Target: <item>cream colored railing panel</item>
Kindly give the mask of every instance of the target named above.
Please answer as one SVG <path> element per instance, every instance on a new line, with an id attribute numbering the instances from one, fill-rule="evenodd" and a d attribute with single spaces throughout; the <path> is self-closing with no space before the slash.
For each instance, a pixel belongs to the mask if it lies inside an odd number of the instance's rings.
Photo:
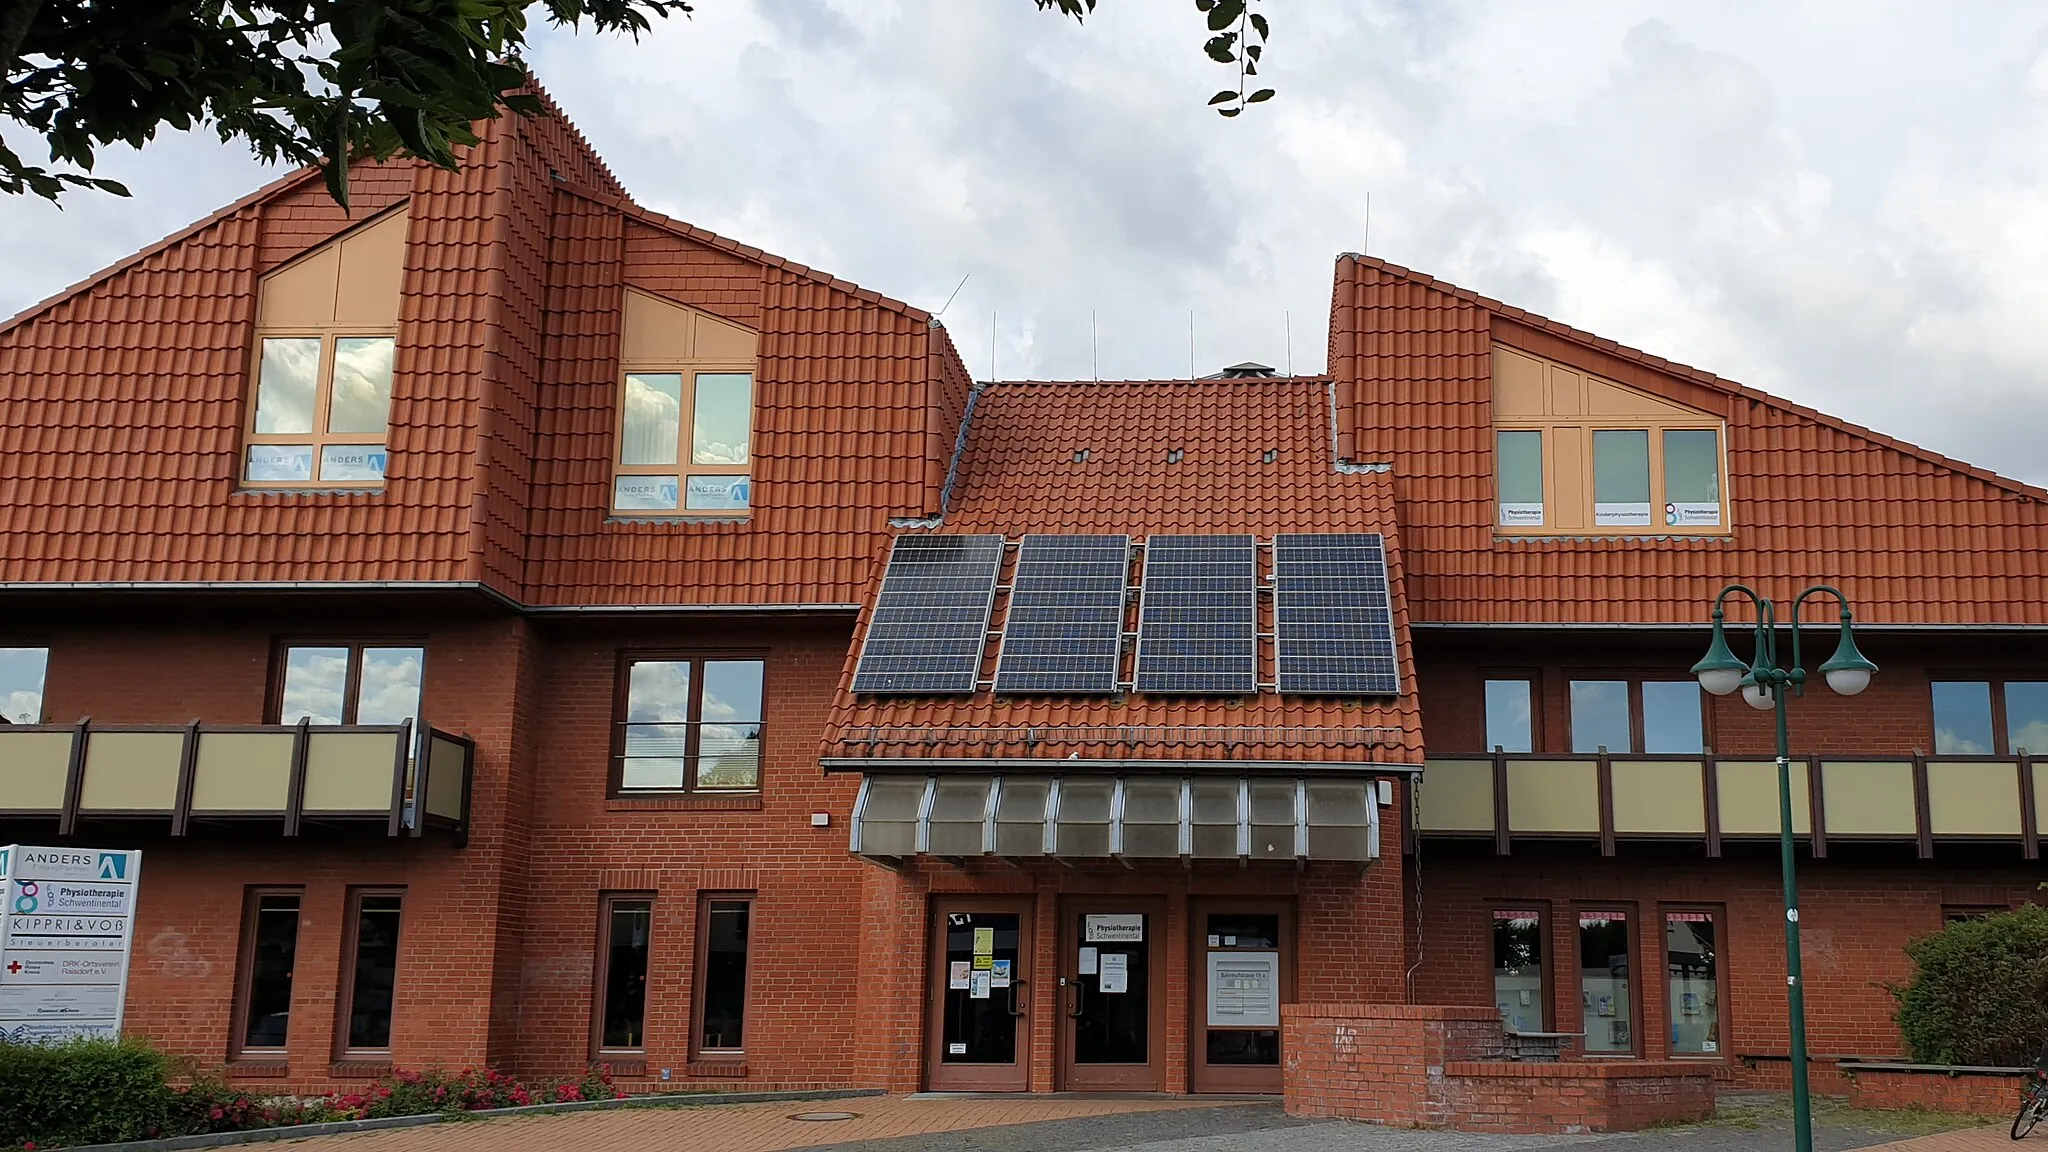
<path id="1" fill-rule="evenodd" d="M 80 803 L 81 812 L 170 812 L 176 807 L 178 778 L 186 737 L 183 731 L 155 732 L 94 731 L 89 734 Z"/>
<path id="2" fill-rule="evenodd" d="M 454 740 L 431 739 L 429 749 L 430 765 L 428 794 L 425 798 L 425 811 L 432 816 L 457 821 L 462 818 L 463 766 L 467 751 L 464 745 Z"/>
<path id="3" fill-rule="evenodd" d="M 388 813 L 392 803 L 393 780 L 398 749 L 397 733 L 323 732 L 315 729 L 310 732 L 306 777 L 300 810 L 309 813 Z"/>
<path id="4" fill-rule="evenodd" d="M 1635 761 L 1614 759 L 1610 763 L 1614 828 L 1617 834 L 1705 834 L 1706 818 L 1701 762 Z"/>
<path id="5" fill-rule="evenodd" d="M 1722 835 L 1778 835 L 1780 831 L 1780 812 L 1776 761 L 1720 760 L 1716 764 L 1719 824 Z M 1811 833 L 1810 798 L 1806 761 L 1793 761 L 1791 765 L 1791 794 L 1794 833 L 1803 836 Z"/>
<path id="6" fill-rule="evenodd" d="M 1830 837 L 1864 835 L 1915 837 L 1918 833 L 1917 807 L 1915 801 L 1911 762 L 1880 762 L 1823 761 L 1823 794 L 1825 802 L 1825 831 Z"/>
<path id="7" fill-rule="evenodd" d="M 2019 777 L 2016 762 L 1936 762 L 1927 764 L 1930 829 L 1935 835 L 2018 837 L 2022 834 Z"/>
<path id="8" fill-rule="evenodd" d="M 1508 762 L 1509 826 L 1514 833 L 1598 833 L 1600 829 L 1599 789 L 1596 762 L 1590 758 L 1582 760 L 1518 760 Z"/>
<path id="9" fill-rule="evenodd" d="M 283 812 L 288 804 L 294 735 L 290 733 L 202 732 L 195 771 L 192 808 L 195 812 L 252 813 Z"/>
<path id="10" fill-rule="evenodd" d="M 63 809 L 73 741 L 76 733 L 65 731 L 11 731 L 0 727 L 0 810 L 57 813 Z"/>
<path id="11" fill-rule="evenodd" d="M 1417 828 L 1426 832 L 1493 832 L 1495 823 L 1493 764 L 1491 760 L 1428 760 L 1417 788 Z"/>

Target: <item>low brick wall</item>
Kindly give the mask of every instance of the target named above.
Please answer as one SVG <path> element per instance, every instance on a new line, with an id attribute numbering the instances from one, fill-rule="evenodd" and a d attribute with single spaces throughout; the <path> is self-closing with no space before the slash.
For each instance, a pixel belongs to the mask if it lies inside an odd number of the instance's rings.
<path id="1" fill-rule="evenodd" d="M 1283 1007 L 1285 1109 L 1293 1115 L 1355 1119 L 1392 1126 L 1520 1133 L 1612 1132 L 1707 1118 L 1715 1106 L 1711 1066 L 1671 1062 L 1516 1062 L 1497 1059 L 1505 1040 L 1494 1008 L 1339 1004 L 1302 1004 Z"/>
<path id="2" fill-rule="evenodd" d="M 1920 1065 L 1864 1064 L 1845 1062 L 1838 1067 L 1848 1084 L 1848 1101 L 1852 1106 L 1874 1108 L 1922 1108 L 1934 1111 L 1993 1117 L 2006 1116 L 2017 1110 L 2020 1090 L 2026 1075 L 2025 1069 L 1953 1069 Z"/>

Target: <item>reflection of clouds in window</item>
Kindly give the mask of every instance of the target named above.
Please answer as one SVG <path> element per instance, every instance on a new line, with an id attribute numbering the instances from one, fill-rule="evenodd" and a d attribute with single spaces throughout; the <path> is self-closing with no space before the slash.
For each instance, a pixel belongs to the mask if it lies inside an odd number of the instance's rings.
<path id="1" fill-rule="evenodd" d="M 752 380 L 748 373 L 701 373 L 696 378 L 696 385 L 692 448 L 692 463 L 710 465 L 743 465 L 749 462 L 750 421 L 752 402 Z"/>
<path id="2" fill-rule="evenodd" d="M 255 428 L 257 434 L 299 434 L 312 432 L 322 339 L 314 338 L 268 338 L 263 340 Z"/>
<path id="3" fill-rule="evenodd" d="M 2048 752 L 2048 681 L 2008 681 L 2004 686 L 2008 751 L 2016 753 L 2024 747 L 2029 753 Z"/>
<path id="4" fill-rule="evenodd" d="M 1948 728 L 1940 728 L 1936 734 L 1936 755 L 1985 755 L 1989 750 L 1983 743 L 1967 738 Z"/>
<path id="5" fill-rule="evenodd" d="M 2010 731 L 2009 750 L 2015 754 L 2023 750 L 2030 754 L 2048 751 L 2048 719 L 2036 719 Z"/>
<path id="6" fill-rule="evenodd" d="M 1627 683 L 1622 681 L 1573 681 L 1570 685 L 1572 744 L 1574 753 L 1593 753 L 1604 747 L 1613 752 L 1629 752 L 1633 750 L 1629 712 Z"/>
<path id="7" fill-rule="evenodd" d="M 707 661 L 705 667 L 705 681 L 702 719 L 706 721 L 723 720 L 756 721 L 761 720 L 762 663 L 758 661 Z"/>
<path id="8" fill-rule="evenodd" d="M 44 648 L 0 648 L 0 713 L 7 721 L 17 724 L 36 724 L 42 720 L 42 705 L 48 650 Z"/>
<path id="9" fill-rule="evenodd" d="M 387 425 L 393 374 L 394 339 L 384 338 L 341 338 L 336 340 L 329 419 L 329 432 L 348 434 L 382 433 Z"/>
<path id="10" fill-rule="evenodd" d="M 341 724 L 342 720 L 349 652 L 346 648 L 316 648 L 296 647 L 288 650 L 279 722 L 292 724 L 309 717 L 314 724 Z"/>
<path id="11" fill-rule="evenodd" d="M 632 722 L 682 722 L 687 720 L 691 669 L 688 661 L 637 661 L 632 664 L 629 675 L 627 719 Z"/>
<path id="12" fill-rule="evenodd" d="M 418 718 L 424 654 L 420 648 L 369 648 L 364 650 L 357 708 L 357 722 L 366 725 L 395 725 Z"/>
<path id="13" fill-rule="evenodd" d="M 620 462 L 627 465 L 649 465 L 672 464 L 676 462 L 681 418 L 681 374 L 628 374 L 624 395 L 624 428 Z"/>

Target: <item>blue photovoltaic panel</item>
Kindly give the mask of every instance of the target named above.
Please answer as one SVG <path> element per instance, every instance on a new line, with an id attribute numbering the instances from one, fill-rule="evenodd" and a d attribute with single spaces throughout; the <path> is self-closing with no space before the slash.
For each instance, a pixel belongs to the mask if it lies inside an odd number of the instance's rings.
<path id="1" fill-rule="evenodd" d="M 1144 693 L 1204 695 L 1248 695 L 1257 691 L 1257 560 L 1255 539 L 1249 535 L 1163 535 L 1147 539 L 1134 687 Z"/>
<path id="2" fill-rule="evenodd" d="M 1119 677 L 1130 537 L 1121 535 L 1069 536 L 1034 534 L 1023 537 L 1012 587 L 995 684 L 996 693 L 1110 694 L 1116 691 Z"/>
<path id="3" fill-rule="evenodd" d="M 979 678 L 994 591 L 1004 553 L 1004 538 L 996 535 L 899 536 L 894 544 L 854 676 L 853 692 L 872 694 L 972 694 Z"/>
<path id="4" fill-rule="evenodd" d="M 1279 692 L 1306 695 L 1397 695 L 1400 689 L 1387 566 L 1381 534 L 1285 534 L 1275 538 L 1275 629 L 1278 655 L 1277 684 Z"/>

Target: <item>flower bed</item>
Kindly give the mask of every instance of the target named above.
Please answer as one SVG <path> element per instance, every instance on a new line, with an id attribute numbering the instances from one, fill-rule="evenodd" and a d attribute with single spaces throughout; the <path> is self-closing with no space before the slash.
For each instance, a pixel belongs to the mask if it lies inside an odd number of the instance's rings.
<path id="1" fill-rule="evenodd" d="M 530 1085 L 492 1069 L 398 1071 L 365 1090 L 311 1097 L 266 1096 L 181 1067 L 165 1055 L 140 1042 L 83 1041 L 60 1045 L 0 1044 L 0 1148 L 33 1152 L 72 1145 L 243 1131 L 284 1126 L 621 1098 L 607 1067 L 594 1066 L 580 1080 Z"/>

